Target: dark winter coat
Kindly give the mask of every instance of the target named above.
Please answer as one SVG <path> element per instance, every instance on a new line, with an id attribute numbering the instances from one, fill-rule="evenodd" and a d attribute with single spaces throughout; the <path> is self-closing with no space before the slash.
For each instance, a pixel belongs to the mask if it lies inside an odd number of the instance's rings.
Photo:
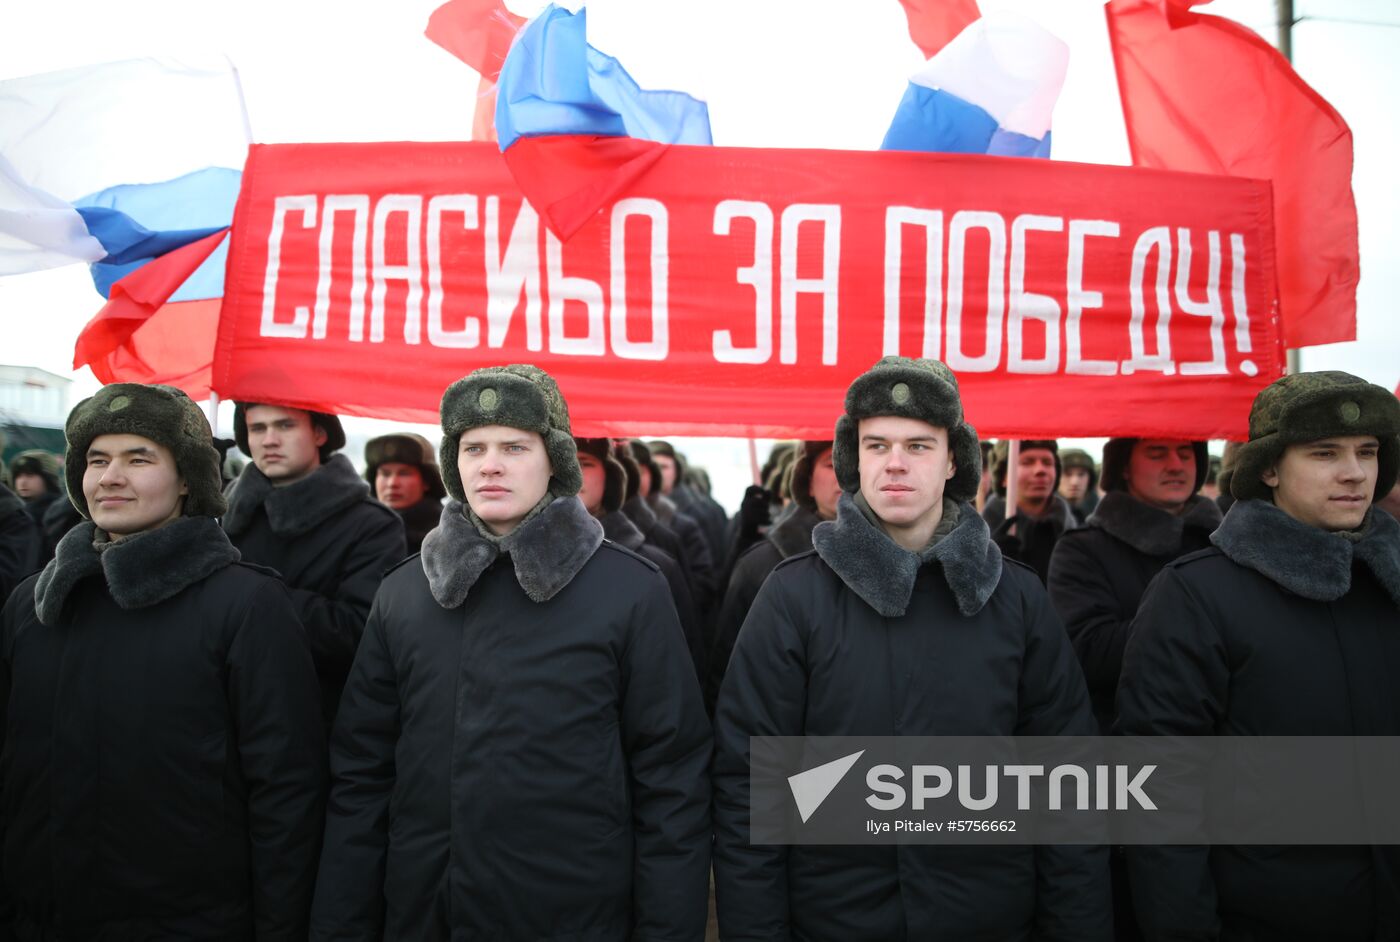
<path id="1" fill-rule="evenodd" d="M 720 505 L 711 497 L 686 485 L 677 484 L 669 496 L 679 509 L 698 523 L 705 538 L 712 559 L 718 566 L 722 564 L 727 547 L 728 516 Z"/>
<path id="2" fill-rule="evenodd" d="M 684 552 L 679 539 L 671 529 L 661 522 L 659 518 L 646 499 L 640 496 L 635 496 L 625 500 L 620 511 L 638 527 L 646 543 L 655 546 L 674 558 L 684 567 Z"/>
<path id="3" fill-rule="evenodd" d="M 34 524 L 25 510 L 24 501 L 0 483 L 0 605 L 4 602 L 21 581 L 39 568 L 43 542 L 40 530 Z"/>
<path id="4" fill-rule="evenodd" d="M 441 500 L 432 496 L 427 496 L 403 511 L 396 511 L 404 523 L 407 555 L 411 555 L 419 552 L 425 535 L 438 525 L 443 504 Z"/>
<path id="5" fill-rule="evenodd" d="M 985 523 L 968 504 L 959 505 L 957 525 L 921 556 L 902 550 L 842 495 L 836 522 L 819 524 L 813 534 L 815 551 L 783 560 L 765 582 L 739 635 L 720 694 L 716 717 L 716 885 L 721 934 L 727 939 L 859 940 L 1107 940 L 1110 932 L 1107 855 L 1100 847 L 764 846 L 749 844 L 749 736 L 1089 735 L 1095 731 L 1084 682 L 1067 638 L 1033 572 L 1017 564 L 1004 564 Z"/>
<path id="6" fill-rule="evenodd" d="M 1059 494 L 1053 494 L 1048 512 L 1036 518 L 1030 518 L 1018 511 L 1009 520 L 1006 516 L 1006 499 L 996 494 L 988 500 L 982 513 L 992 531 L 992 537 L 1006 557 L 1027 565 L 1035 571 L 1043 585 L 1047 583 L 1051 558 L 1056 544 L 1065 533 L 1076 528 L 1079 524 L 1069 504 Z"/>
<path id="7" fill-rule="evenodd" d="M 1117 730 L 1128 735 L 1210 736 L 1400 736 L 1400 524 L 1373 509 L 1365 536 L 1358 542 L 1298 522 L 1266 501 L 1236 501 L 1211 539 L 1215 547 L 1170 562 L 1147 589 L 1126 648 L 1118 696 Z M 1400 851 L 1392 847 L 1129 847 L 1128 852 L 1137 917 L 1148 939 L 1218 938 L 1225 940 L 1394 940 L 1400 937 Z"/>
<path id="8" fill-rule="evenodd" d="M 667 581 L 698 679 L 703 680 L 705 665 L 705 653 L 703 645 L 703 627 L 695 608 L 686 577 L 678 562 L 670 555 L 646 542 L 642 533 L 621 510 L 608 513 L 601 521 L 605 538 L 639 555 L 656 565 Z"/>
<path id="9" fill-rule="evenodd" d="M 68 504 L 67 498 L 63 494 L 52 491 L 47 491 L 38 497 L 25 501 L 24 509 L 41 534 L 42 544 L 39 565 L 45 565 L 52 558 L 57 543 L 57 539 L 50 540 L 44 532 L 43 525 L 46 513 L 58 500 Z"/>
<path id="10" fill-rule="evenodd" d="M 20 586 L 0 615 L 0 781 L 6 925 L 19 940 L 304 940 L 323 824 L 327 774 L 324 736 L 309 650 L 284 586 L 266 570 L 238 563 L 238 554 L 211 517 L 191 517 L 95 550 L 93 524 L 77 526 L 60 542 L 54 563 Z"/>
<path id="11" fill-rule="evenodd" d="M 685 546 L 672 528 L 661 521 L 657 513 L 644 497 L 636 496 L 626 500 L 620 510 L 642 533 L 646 543 L 656 547 L 674 558 L 685 573 L 697 614 L 701 612 L 698 595 L 701 585 L 689 564 Z"/>
<path id="12" fill-rule="evenodd" d="M 70 500 L 66 498 L 51 504 L 46 510 L 41 524 L 45 542 L 55 547 L 67 532 L 85 520 Z"/>
<path id="13" fill-rule="evenodd" d="M 761 540 L 740 555 L 732 573 L 715 623 L 714 640 L 709 652 L 707 664 L 706 702 L 711 714 L 739 631 L 763 583 L 774 568 L 784 559 L 812 550 L 812 530 L 821 520 L 816 514 L 794 503 L 791 512 L 772 526 Z"/>
<path id="14" fill-rule="evenodd" d="M 559 499 L 496 544 L 481 537 L 453 501 L 422 551 L 387 575 L 376 599 L 345 694 L 331 746 L 333 785 L 313 916 L 313 939 L 364 940 L 700 940 L 704 933 L 710 841 L 708 766 L 712 739 L 666 581 L 654 565 L 604 538 L 600 526 L 573 497 Z"/>
<path id="15" fill-rule="evenodd" d="M 719 583 L 721 576 L 720 565 L 716 563 L 700 525 L 696 520 L 681 510 L 666 497 L 656 496 L 650 499 L 650 504 L 660 522 L 672 530 L 680 541 L 682 554 L 679 560 L 686 569 L 690 577 L 692 592 L 697 608 L 704 616 L 718 600 L 722 588 Z"/>
<path id="16" fill-rule="evenodd" d="M 1194 495 L 1180 516 L 1150 506 L 1120 490 L 1107 494 L 1084 528 L 1067 531 L 1055 546 L 1050 565 L 1048 587 L 1050 596 L 1071 640 L 1084 671 L 1096 719 L 1105 735 L 1112 726 L 1115 697 L 1129 628 L 1149 582 L 1171 560 L 1209 546 L 1209 538 L 1222 517 L 1214 501 Z"/>
<path id="17" fill-rule="evenodd" d="M 406 556 L 403 522 L 396 513 L 369 496 L 369 487 L 343 455 L 336 455 L 306 478 L 284 487 L 275 487 L 254 464 L 248 464 L 226 493 L 229 508 L 221 523 L 245 560 L 275 569 L 285 581 L 312 648 L 327 725 L 333 719 L 375 592 L 384 573 Z"/>

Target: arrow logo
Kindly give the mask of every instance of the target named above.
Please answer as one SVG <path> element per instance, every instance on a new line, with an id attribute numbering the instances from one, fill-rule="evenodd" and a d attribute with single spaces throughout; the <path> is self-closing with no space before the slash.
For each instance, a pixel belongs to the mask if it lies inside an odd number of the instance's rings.
<path id="1" fill-rule="evenodd" d="M 787 779 L 802 820 L 805 824 L 860 758 L 865 750 L 857 752 L 791 776 Z"/>

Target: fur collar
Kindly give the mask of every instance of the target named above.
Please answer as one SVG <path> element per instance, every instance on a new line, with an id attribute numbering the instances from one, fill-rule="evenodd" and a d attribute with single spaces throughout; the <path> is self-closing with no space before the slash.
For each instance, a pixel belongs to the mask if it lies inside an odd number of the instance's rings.
<path id="1" fill-rule="evenodd" d="M 102 552 L 93 545 L 99 532 L 91 521 L 84 521 L 73 528 L 58 542 L 54 556 L 41 573 L 35 587 L 35 611 L 41 623 L 51 627 L 58 624 L 66 601 L 74 587 L 86 577 L 100 575 L 117 605 L 126 610 L 141 609 L 164 601 L 242 558 L 212 516 L 180 517 L 165 526 L 104 545 Z"/>
<path id="2" fill-rule="evenodd" d="M 461 606 L 477 580 L 498 557 L 509 554 L 518 583 L 531 600 L 538 603 L 547 601 L 561 591 L 585 565 L 603 541 L 603 526 L 587 513 L 578 497 L 555 498 L 537 517 L 522 524 L 497 543 L 484 538 L 465 516 L 463 503 L 452 499 L 442 510 L 439 526 L 425 537 L 420 558 L 434 599 L 446 610 Z"/>
<path id="3" fill-rule="evenodd" d="M 605 538 L 634 552 L 638 551 L 645 542 L 644 534 L 621 510 L 608 513 L 602 518 L 603 534 Z"/>
<path id="4" fill-rule="evenodd" d="M 639 495 L 629 499 L 623 504 L 621 511 L 640 529 L 644 536 L 648 535 L 660 522 L 658 517 L 645 498 Z"/>
<path id="5" fill-rule="evenodd" d="M 669 525 L 670 521 L 676 516 L 679 508 L 669 497 L 659 494 L 651 496 L 648 501 L 656 516 L 663 524 Z"/>
<path id="6" fill-rule="evenodd" d="M 1037 517 L 1028 517 L 1021 514 L 1021 519 L 1027 521 L 1032 525 L 1047 524 L 1057 528 L 1058 532 L 1075 528 L 1079 525 L 1071 507 L 1065 499 L 1056 493 L 1045 513 Z M 982 515 L 992 529 L 1000 527 L 1006 521 L 1006 498 L 1002 495 L 993 494 L 986 502 Z"/>
<path id="7" fill-rule="evenodd" d="M 1373 507 L 1357 540 L 1301 523 L 1267 501 L 1248 499 L 1235 502 L 1210 540 L 1228 557 L 1239 565 L 1255 570 L 1295 595 L 1319 601 L 1337 601 L 1350 590 L 1353 559 L 1365 563 L 1396 605 L 1400 607 L 1400 522 Z"/>
<path id="8" fill-rule="evenodd" d="M 335 454 L 314 472 L 301 480 L 283 487 L 277 487 L 251 462 L 227 490 L 228 509 L 222 520 L 225 531 L 236 536 L 246 531 L 251 525 L 258 507 L 265 507 L 271 530 L 280 537 L 296 537 L 311 531 L 332 517 L 368 497 L 370 489 L 343 454 Z"/>
<path id="9" fill-rule="evenodd" d="M 1136 499 L 1123 490 L 1107 493 L 1087 522 L 1088 526 L 1099 528 L 1120 541 L 1149 556 L 1175 556 L 1181 552 L 1185 532 L 1188 527 L 1210 533 L 1219 526 L 1222 516 L 1214 501 L 1198 495 L 1191 497 L 1182 515 L 1174 515 Z"/>
<path id="10" fill-rule="evenodd" d="M 794 503 L 792 512 L 779 519 L 767 532 L 766 539 L 786 558 L 809 551 L 813 548 L 812 531 L 822 520 L 817 514 Z"/>
<path id="11" fill-rule="evenodd" d="M 991 539 L 987 524 L 968 503 L 959 504 L 960 519 L 951 532 L 918 555 L 905 550 L 863 516 L 849 493 L 841 494 L 836 521 L 818 523 L 812 534 L 814 549 L 851 590 L 884 617 L 899 617 L 906 613 L 920 567 L 933 562 L 941 564 L 942 574 L 962 614 L 970 617 L 980 611 L 995 590 L 1002 572 L 1002 555 Z"/>

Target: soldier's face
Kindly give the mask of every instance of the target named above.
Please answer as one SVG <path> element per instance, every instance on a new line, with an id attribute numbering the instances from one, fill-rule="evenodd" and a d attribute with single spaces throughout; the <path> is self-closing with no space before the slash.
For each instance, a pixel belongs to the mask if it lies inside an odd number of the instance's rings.
<path id="1" fill-rule="evenodd" d="M 1018 503 L 1026 502 L 1040 504 L 1050 497 L 1055 479 L 1055 455 L 1047 449 L 1033 448 L 1020 451 L 1016 469 L 1018 493 Z"/>
<path id="2" fill-rule="evenodd" d="M 1379 442 L 1375 436 L 1336 436 L 1287 446 L 1276 465 L 1261 474 L 1262 483 L 1273 489 L 1274 504 L 1299 522 L 1328 531 L 1352 530 L 1360 526 L 1373 500 L 1378 470 Z"/>
<path id="3" fill-rule="evenodd" d="M 1075 502 L 1083 498 L 1087 491 L 1090 475 L 1088 469 L 1077 467 L 1065 468 L 1060 478 L 1059 493 L 1068 501 Z"/>
<path id="4" fill-rule="evenodd" d="M 841 491 L 834 469 L 831 449 L 825 449 L 813 463 L 810 487 L 810 493 L 817 506 L 819 516 L 825 520 L 836 519 L 837 505 Z"/>
<path id="5" fill-rule="evenodd" d="M 395 510 L 405 510 L 422 500 L 426 489 L 420 469 L 415 465 L 397 462 L 386 462 L 378 466 L 375 477 L 376 498 Z"/>
<path id="6" fill-rule="evenodd" d="M 85 456 L 86 464 L 83 480 L 83 491 L 93 523 L 115 539 L 158 528 L 179 517 L 188 488 L 178 470 L 173 455 L 168 448 L 142 436 L 127 434 L 106 434 L 94 439 Z"/>
<path id="7" fill-rule="evenodd" d="M 606 470 L 601 460 L 589 452 L 581 450 L 576 455 L 582 474 L 582 486 L 578 496 L 590 514 L 597 515 L 601 511 L 606 485 Z"/>
<path id="8" fill-rule="evenodd" d="M 28 500 L 42 496 L 47 490 L 47 483 L 42 475 L 30 472 L 25 472 L 16 475 L 14 479 L 16 494 L 23 499 Z"/>
<path id="9" fill-rule="evenodd" d="M 946 482 L 954 476 L 956 470 L 949 448 L 947 430 L 916 419 L 885 416 L 861 420 L 858 427 L 861 492 L 872 510 L 889 527 L 916 529 L 940 511 Z"/>
<path id="10" fill-rule="evenodd" d="M 1135 443 L 1130 454 L 1126 475 L 1127 490 L 1131 496 L 1148 505 L 1174 513 L 1180 511 L 1192 495 L 1196 477 L 1196 453 L 1191 441 L 1144 439 Z"/>
<path id="11" fill-rule="evenodd" d="M 672 491 L 676 482 L 677 466 L 674 459 L 665 454 L 655 454 L 654 459 L 661 473 L 661 488 L 663 494 L 669 495 Z"/>
<path id="12" fill-rule="evenodd" d="M 538 433 L 502 426 L 485 426 L 464 432 L 459 442 L 458 468 L 468 504 L 476 515 L 499 537 L 511 533 L 547 493 L 551 472 L 551 466 L 544 441 Z"/>
<path id="13" fill-rule="evenodd" d="M 275 486 L 283 486 L 305 478 L 320 466 L 319 448 L 327 442 L 327 431 L 312 423 L 310 414 L 302 410 L 270 405 L 252 405 L 247 408 L 245 415 L 249 443 L 254 464 Z"/>

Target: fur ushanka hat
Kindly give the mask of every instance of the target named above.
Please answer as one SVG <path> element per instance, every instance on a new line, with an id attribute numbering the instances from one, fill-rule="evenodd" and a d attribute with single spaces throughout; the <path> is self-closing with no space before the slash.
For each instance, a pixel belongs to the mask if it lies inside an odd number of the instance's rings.
<path id="1" fill-rule="evenodd" d="M 659 494 L 661 490 L 661 471 L 659 466 L 655 461 L 650 449 L 646 444 L 634 438 L 630 443 L 631 456 L 639 468 L 647 468 L 650 478 L 649 487 L 646 493 L 642 494 L 644 498 Z"/>
<path id="2" fill-rule="evenodd" d="M 1392 392 L 1341 370 L 1287 374 L 1259 392 L 1250 410 L 1249 440 L 1236 451 L 1229 484 L 1232 495 L 1238 500 L 1253 499 L 1272 500 L 1272 489 L 1263 483 L 1260 475 L 1276 464 L 1287 445 L 1338 435 L 1375 435 L 1380 443 L 1375 497 L 1384 497 L 1394 485 L 1400 463 L 1400 402 Z"/>
<path id="3" fill-rule="evenodd" d="M 423 481 L 425 497 L 440 500 L 447 495 L 437 463 L 434 448 L 426 438 L 415 433 L 401 432 L 377 437 L 370 440 L 365 444 L 366 480 L 373 489 L 379 466 L 388 463 L 398 463 L 412 465 L 418 468 Z"/>
<path id="4" fill-rule="evenodd" d="M 141 436 L 170 449 L 188 489 L 183 508 L 184 516 L 221 516 L 228 508 L 222 493 L 219 453 L 213 443 L 212 431 L 202 411 L 183 391 L 167 385 L 114 384 L 103 387 L 93 396 L 78 403 L 70 413 L 65 426 L 68 459 L 65 464 L 65 480 L 70 500 L 84 518 L 91 519 L 82 484 L 87 462 L 85 456 L 95 438 L 107 434 L 129 434 Z"/>
<path id="5" fill-rule="evenodd" d="M 611 513 L 620 509 L 624 501 L 629 495 L 629 479 L 627 471 L 615 454 L 613 442 L 606 438 L 575 438 L 577 451 L 587 453 L 598 459 L 603 466 L 605 473 L 605 484 L 602 502 L 602 510 L 606 513 Z"/>
<path id="6" fill-rule="evenodd" d="M 41 476 L 50 492 L 58 493 L 60 487 L 58 478 L 61 471 L 61 461 L 58 456 L 42 450 L 33 449 L 19 452 L 9 463 L 10 481 L 22 474 L 33 474 Z"/>
<path id="7" fill-rule="evenodd" d="M 460 436 L 469 429 L 496 425 L 536 432 L 543 438 L 552 471 L 548 492 L 556 497 L 575 496 L 583 485 L 575 442 L 571 434 L 567 405 L 553 378 L 540 368 L 525 363 L 481 368 L 449 386 L 442 397 L 440 408 L 443 437 L 440 447 L 440 468 L 449 496 L 465 503 L 466 498 L 457 463 Z"/>
<path id="8" fill-rule="evenodd" d="M 837 420 L 833 444 L 833 462 L 838 481 L 845 492 L 856 493 L 860 486 L 858 459 L 858 426 L 861 419 L 882 416 L 895 416 L 916 419 L 947 429 L 950 449 L 956 468 L 955 475 L 945 485 L 945 495 L 956 501 L 970 501 L 976 496 L 981 474 L 981 457 L 976 431 L 965 422 L 956 377 L 946 364 L 936 360 L 889 356 L 882 359 L 852 382 L 845 397 L 845 413 Z"/>
<path id="9" fill-rule="evenodd" d="M 814 464 L 819 456 L 833 447 L 833 441 L 804 441 L 790 470 L 789 496 L 800 506 L 814 513 L 818 510 L 815 499 L 811 496 L 810 487 Z"/>

